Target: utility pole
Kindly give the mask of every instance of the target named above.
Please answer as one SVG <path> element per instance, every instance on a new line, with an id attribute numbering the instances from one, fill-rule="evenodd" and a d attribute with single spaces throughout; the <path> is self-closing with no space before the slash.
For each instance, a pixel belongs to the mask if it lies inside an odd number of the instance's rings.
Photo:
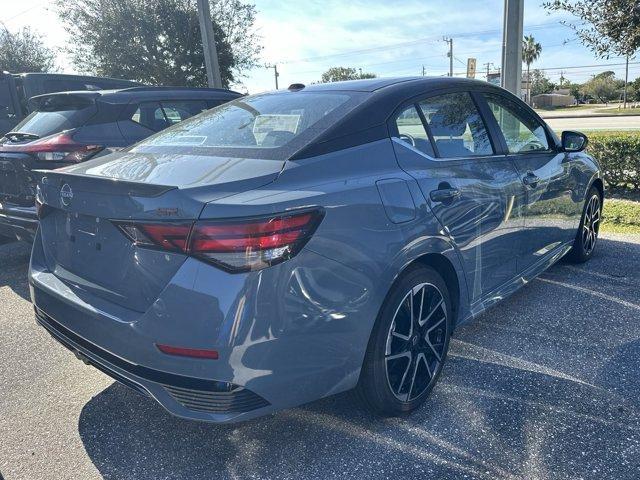
<path id="1" fill-rule="evenodd" d="M 452 77 L 453 75 L 453 39 L 449 37 L 445 37 L 444 36 L 443 41 L 447 42 L 449 47 L 449 51 L 447 55 L 449 58 L 449 76 Z"/>
<path id="2" fill-rule="evenodd" d="M 222 83 L 213 28 L 210 11 L 209 0 L 197 0 L 197 5 L 200 29 L 204 54 L 205 66 L 207 74 L 208 86 L 216 88 L 222 88 Z"/>
<path id="3" fill-rule="evenodd" d="M 623 108 L 626 109 L 627 107 L 627 96 L 629 65 L 629 55 L 627 52 L 626 56 L 625 77 L 625 81 L 623 93 Z"/>
<path id="4" fill-rule="evenodd" d="M 522 51 L 523 29 L 524 0 L 505 0 L 504 7 L 503 43 L 502 48 L 502 67 L 501 86 L 521 98 L 522 78 Z"/>
<path id="5" fill-rule="evenodd" d="M 486 80 L 489 81 L 490 69 L 494 64 L 491 62 L 487 62 L 483 64 L 486 68 Z"/>
<path id="6" fill-rule="evenodd" d="M 426 76 L 426 70 L 424 65 L 422 65 L 422 76 Z"/>
<path id="7" fill-rule="evenodd" d="M 561 70 L 560 75 L 559 82 L 560 80 L 560 86 L 562 89 L 563 84 L 566 79 L 564 76 L 564 71 Z"/>
<path id="8" fill-rule="evenodd" d="M 277 64 L 273 63 L 275 64 L 267 64 L 266 63 L 265 68 L 272 68 L 274 69 L 274 73 L 275 85 L 276 90 L 278 90 L 278 81 L 279 73 L 277 69 Z"/>

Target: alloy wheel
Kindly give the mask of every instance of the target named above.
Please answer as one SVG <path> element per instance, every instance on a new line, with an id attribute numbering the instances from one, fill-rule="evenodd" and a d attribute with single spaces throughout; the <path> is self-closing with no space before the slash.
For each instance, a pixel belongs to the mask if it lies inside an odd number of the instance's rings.
<path id="1" fill-rule="evenodd" d="M 585 216 L 583 221 L 582 236 L 582 242 L 585 255 L 589 255 L 594 249 L 596 244 L 601 218 L 601 212 L 600 199 L 598 195 L 595 195 L 591 197 L 585 211 Z"/>
<path id="2" fill-rule="evenodd" d="M 443 295 L 437 287 L 429 283 L 423 283 L 413 287 L 403 298 L 396 310 L 386 339 L 385 362 L 388 385 L 395 397 L 402 402 L 409 402 L 417 398 L 428 389 L 437 376 L 442 366 L 448 335 L 447 307 Z"/>

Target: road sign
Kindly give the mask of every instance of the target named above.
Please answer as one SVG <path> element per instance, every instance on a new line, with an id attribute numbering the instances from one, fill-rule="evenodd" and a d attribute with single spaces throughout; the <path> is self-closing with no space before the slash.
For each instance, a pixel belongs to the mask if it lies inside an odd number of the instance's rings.
<path id="1" fill-rule="evenodd" d="M 476 70 L 476 58 L 468 58 L 467 63 L 467 75 L 466 73 L 467 78 L 475 78 Z"/>

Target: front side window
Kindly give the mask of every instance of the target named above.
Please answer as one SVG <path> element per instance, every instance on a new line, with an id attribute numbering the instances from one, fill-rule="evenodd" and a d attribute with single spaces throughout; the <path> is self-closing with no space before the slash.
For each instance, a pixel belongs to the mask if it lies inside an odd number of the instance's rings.
<path id="1" fill-rule="evenodd" d="M 468 93 L 453 93 L 432 97 L 419 103 L 435 143 L 438 155 L 445 158 L 454 158 L 491 155 L 494 153 L 486 127 L 473 101 Z"/>
<path id="2" fill-rule="evenodd" d="M 419 114 L 415 106 L 411 105 L 403 110 L 396 118 L 395 122 L 398 132 L 398 138 L 402 140 L 422 152 L 430 156 L 435 156 L 431 143 Z"/>
<path id="3" fill-rule="evenodd" d="M 549 151 L 549 146 L 548 139 L 545 129 L 541 123 L 521 106 L 510 100 L 498 95 L 488 94 L 484 95 L 492 112 L 501 130 L 506 141 L 509 153 L 520 153 L 542 151 Z"/>

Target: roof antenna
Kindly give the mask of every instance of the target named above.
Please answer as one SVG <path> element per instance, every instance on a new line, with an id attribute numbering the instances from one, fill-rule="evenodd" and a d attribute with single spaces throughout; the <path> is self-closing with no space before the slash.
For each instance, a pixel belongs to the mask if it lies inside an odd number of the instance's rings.
<path id="1" fill-rule="evenodd" d="M 288 88 L 288 90 L 295 91 L 301 90 L 305 88 L 305 85 L 301 83 L 292 83 Z"/>

